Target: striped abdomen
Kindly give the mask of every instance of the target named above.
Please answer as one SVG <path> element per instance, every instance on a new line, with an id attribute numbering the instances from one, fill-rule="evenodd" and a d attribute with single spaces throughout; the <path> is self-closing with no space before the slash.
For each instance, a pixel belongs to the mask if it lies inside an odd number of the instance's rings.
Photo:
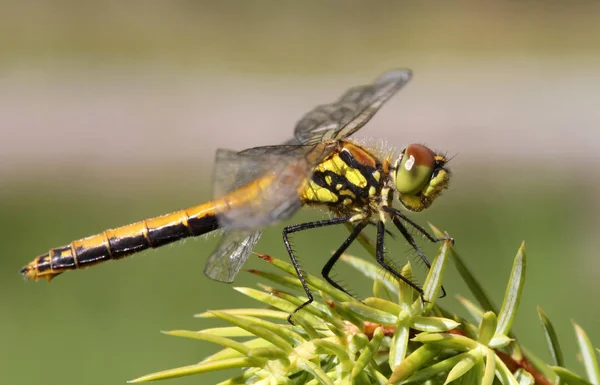
<path id="1" fill-rule="evenodd" d="M 269 178 L 259 178 L 233 192 L 213 201 L 169 214 L 141 221 L 114 229 L 109 229 L 97 235 L 74 241 L 68 245 L 52 249 L 47 253 L 38 257 L 21 269 L 21 273 L 28 279 L 36 279 L 45 278 L 49 280 L 65 271 L 85 268 L 107 260 L 119 259 L 144 250 L 159 247 L 189 237 L 203 235 L 219 228 L 219 223 L 217 217 L 219 212 L 224 213 L 237 207 L 244 206 L 257 199 L 265 185 L 269 183 Z"/>
<path id="2" fill-rule="evenodd" d="M 208 203 L 154 218 L 148 219 L 114 229 L 109 229 L 99 234 L 75 241 L 68 245 L 52 249 L 47 253 L 36 258 L 20 271 L 28 279 L 36 279 L 45 278 L 49 280 L 53 278 L 64 271 L 85 268 L 104 261 L 122 258 L 149 248 L 155 248 L 188 237 L 205 234 L 218 228 L 218 224 L 215 214 L 215 205 L 210 202 Z"/>

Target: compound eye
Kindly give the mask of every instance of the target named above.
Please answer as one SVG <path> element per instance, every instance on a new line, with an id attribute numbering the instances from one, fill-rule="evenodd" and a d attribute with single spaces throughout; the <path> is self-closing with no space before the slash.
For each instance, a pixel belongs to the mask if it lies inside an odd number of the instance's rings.
<path id="1" fill-rule="evenodd" d="M 435 153 L 425 146 L 418 144 L 411 144 L 405 150 L 396 169 L 395 184 L 397 189 L 400 194 L 414 195 L 421 191 L 430 180 L 434 171 L 435 163 Z"/>

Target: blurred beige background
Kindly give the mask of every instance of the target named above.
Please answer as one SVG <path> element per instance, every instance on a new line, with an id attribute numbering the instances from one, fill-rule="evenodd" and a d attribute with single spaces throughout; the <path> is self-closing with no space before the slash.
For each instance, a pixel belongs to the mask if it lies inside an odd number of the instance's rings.
<path id="1" fill-rule="evenodd" d="M 291 137 L 295 121 L 317 104 L 332 101 L 350 86 L 368 83 L 384 71 L 405 66 L 415 71 L 412 82 L 388 103 L 357 136 L 381 138 L 397 148 L 416 141 L 453 155 L 454 178 L 450 189 L 429 212 L 414 217 L 421 222 L 432 221 L 456 237 L 457 246 L 499 304 L 515 251 L 524 239 L 528 248 L 528 283 L 515 330 L 534 351 L 547 358 L 534 307 L 539 304 L 555 322 L 572 368 L 578 370 L 571 318 L 586 328 L 597 346 L 600 340 L 597 324 L 600 308 L 588 302 L 600 289 L 600 264 L 597 254 L 600 147 L 600 17 L 600 4 L 594 2 L 533 4 L 481 2 L 434 3 L 398 2 L 303 3 L 158 1 L 36 2 L 2 1 L 0 5 L 0 227 L 3 249 L 0 323 L 3 331 L 0 368 L 10 383 L 119 383 L 154 370 L 197 362 L 214 347 L 160 336 L 159 329 L 188 328 L 199 329 L 207 325 L 189 317 L 208 308 L 253 305 L 226 286 L 208 281 L 202 274 L 203 262 L 216 240 L 186 242 L 128 260 L 60 277 L 52 285 L 24 283 L 16 273 L 22 264 L 49 249 L 102 230 L 199 203 L 209 198 L 211 165 L 217 147 L 237 149 L 280 142 Z M 338 244 L 316 249 L 310 236 L 343 240 L 343 230 L 296 237 L 307 269 L 318 274 L 324 255 Z M 268 231 L 257 250 L 285 258 L 278 228 Z M 468 293 L 453 271 L 447 279 L 447 307 L 460 310 L 453 297 Z M 405 258 L 406 245 L 397 244 L 398 260 Z M 251 277 L 242 277 L 235 284 L 255 285 Z M 314 213 L 302 213 L 295 222 L 316 217 Z M 183 384 L 202 379 L 175 380 Z"/>

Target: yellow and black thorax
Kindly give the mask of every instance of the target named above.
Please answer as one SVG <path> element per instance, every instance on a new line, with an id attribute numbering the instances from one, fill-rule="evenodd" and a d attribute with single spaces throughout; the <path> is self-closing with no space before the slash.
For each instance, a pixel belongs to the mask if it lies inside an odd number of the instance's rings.
<path id="1" fill-rule="evenodd" d="M 325 205 L 343 212 L 352 211 L 363 211 L 372 204 L 380 194 L 383 184 L 389 173 L 389 162 L 381 163 L 377 156 L 354 142 L 341 140 L 334 151 L 323 160 L 314 170 L 311 179 L 300 196 L 303 203 L 309 205 Z"/>

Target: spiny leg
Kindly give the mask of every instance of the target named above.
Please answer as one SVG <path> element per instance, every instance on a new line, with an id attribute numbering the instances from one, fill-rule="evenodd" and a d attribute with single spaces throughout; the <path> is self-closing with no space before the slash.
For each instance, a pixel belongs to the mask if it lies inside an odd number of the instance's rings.
<path id="1" fill-rule="evenodd" d="M 383 209 L 388 213 L 392 215 L 392 216 L 399 217 L 405 221 L 426 237 L 430 241 L 434 243 L 449 240 L 453 242 L 455 241 L 451 238 L 447 238 L 445 237 L 439 238 L 432 235 L 424 228 L 417 223 L 412 220 L 399 210 L 392 207 L 387 206 Z"/>
<path id="2" fill-rule="evenodd" d="M 329 275 L 333 267 L 340 257 L 354 241 L 365 227 L 367 226 L 368 222 L 362 222 L 356 225 L 351 233 L 335 252 L 330 258 L 325 265 L 322 270 L 322 276 L 333 286 L 339 290 L 346 293 L 346 294 L 351 295 L 340 285 L 332 279 Z"/>
<path id="3" fill-rule="evenodd" d="M 451 238 L 439 238 L 432 235 L 424 228 L 412 220 L 399 210 L 388 206 L 383 209 L 392 215 L 392 220 L 407 241 L 430 269 L 430 263 L 415 242 L 412 236 L 398 218 L 400 218 L 404 220 L 414 228 L 421 233 L 430 241 L 434 243 L 449 240 L 453 243 L 455 241 Z M 440 298 L 446 297 L 445 287 L 441 287 L 442 292 Z"/>
<path id="4" fill-rule="evenodd" d="M 291 318 L 296 312 L 313 302 L 313 297 L 295 257 L 288 238 L 289 234 L 296 232 L 322 227 L 335 225 L 349 222 L 352 217 L 348 216 L 340 217 L 311 222 L 288 226 L 283 229 L 283 240 L 295 270 L 300 281 L 307 296 L 308 300 L 299 306 L 289 315 L 287 319 L 290 324 L 294 324 Z"/>
<path id="5" fill-rule="evenodd" d="M 386 233 L 391 237 L 393 238 L 391 239 L 396 239 L 396 235 L 391 231 L 387 229 L 386 228 Z M 377 224 L 378 221 L 372 220 L 368 222 L 368 223 L 376 228 Z"/>
<path id="6" fill-rule="evenodd" d="M 396 227 L 401 233 L 410 246 L 414 249 L 428 269 L 432 266 L 431 265 L 427 258 L 419 247 L 410 233 L 402 223 L 397 216 L 393 216 L 392 221 Z"/>
<path id="7" fill-rule="evenodd" d="M 412 236 L 408 231 L 404 225 L 397 216 L 393 216 L 392 221 L 397 228 L 402 234 L 405 239 L 409 244 L 416 252 L 429 270 L 431 267 L 431 265 L 426 257 L 414 240 Z M 442 294 L 441 292 L 440 298 L 446 297 L 446 292 L 443 286 L 441 286 Z"/>
<path id="8" fill-rule="evenodd" d="M 396 277 L 400 279 L 406 283 L 418 292 L 422 297 L 424 293 L 422 289 L 417 285 L 410 280 L 399 273 L 391 266 L 387 264 L 385 260 L 384 249 L 385 226 L 382 220 L 377 223 L 376 248 L 376 258 L 378 263 L 386 270 Z"/>

